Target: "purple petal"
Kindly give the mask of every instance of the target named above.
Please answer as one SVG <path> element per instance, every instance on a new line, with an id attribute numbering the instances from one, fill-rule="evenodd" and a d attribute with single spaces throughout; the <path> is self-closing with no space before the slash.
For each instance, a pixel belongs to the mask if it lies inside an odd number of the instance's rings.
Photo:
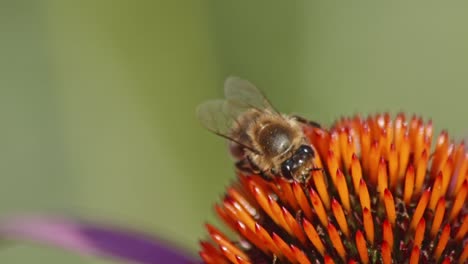
<path id="1" fill-rule="evenodd" d="M 13 240 L 19 240 L 36 242 L 59 247 L 82 254 L 107 257 L 111 257 L 133 263 L 154 264 L 158 263 L 179 264 L 195 263 L 196 262 L 185 254 L 183 250 L 177 249 L 165 242 L 145 234 L 138 232 L 112 227 L 107 225 L 69 219 L 61 217 L 33 216 L 11 218 L 0 222 L 0 237 Z"/>

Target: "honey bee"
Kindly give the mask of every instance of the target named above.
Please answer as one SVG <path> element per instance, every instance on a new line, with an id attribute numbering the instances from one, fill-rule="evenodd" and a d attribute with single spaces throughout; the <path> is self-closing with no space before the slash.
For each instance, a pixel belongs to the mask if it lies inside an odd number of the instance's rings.
<path id="1" fill-rule="evenodd" d="M 315 155 L 314 147 L 307 140 L 302 129 L 302 125 L 320 126 L 316 123 L 299 117 L 282 114 L 275 110 L 262 93 L 251 83 L 237 77 L 229 77 L 225 82 L 224 89 L 225 99 L 211 100 L 200 104 L 197 109 L 197 117 L 206 128 L 217 135 L 229 140 L 231 153 L 237 160 L 236 166 L 241 170 L 258 174 L 269 180 L 275 177 L 282 177 L 289 180 L 295 180 L 299 182 L 305 182 L 309 179 L 311 171 L 316 169 L 313 162 Z"/>

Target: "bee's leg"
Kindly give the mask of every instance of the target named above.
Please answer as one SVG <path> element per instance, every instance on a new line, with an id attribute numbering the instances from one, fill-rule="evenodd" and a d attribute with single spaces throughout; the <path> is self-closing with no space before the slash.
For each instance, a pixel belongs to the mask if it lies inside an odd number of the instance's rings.
<path id="1" fill-rule="evenodd" d="M 246 173 L 251 174 L 255 174 L 260 175 L 263 179 L 267 180 L 271 180 L 271 178 L 267 173 L 260 170 L 259 170 L 257 166 L 250 161 L 251 160 L 247 158 L 243 158 L 245 159 L 240 160 L 235 163 L 236 168 L 240 171 Z"/>
<path id="2" fill-rule="evenodd" d="M 262 171 L 261 170 L 258 174 L 265 180 L 267 181 L 271 181 L 272 178 L 266 173 Z"/>
<path id="3" fill-rule="evenodd" d="M 308 183 L 312 176 L 309 172 L 308 174 L 304 175 L 301 176 L 300 182 L 304 184 L 307 184 Z"/>
<path id="4" fill-rule="evenodd" d="M 244 173 L 251 174 L 255 174 L 261 176 L 264 180 L 269 181 L 273 180 L 271 175 L 270 175 L 266 172 L 259 170 L 257 166 L 247 157 L 236 162 L 235 165 L 238 170 Z"/>
<path id="5" fill-rule="evenodd" d="M 321 171 L 325 176 L 326 174 L 326 172 L 324 168 L 323 168 L 314 167 L 310 169 L 310 172 L 319 171 Z"/>
<path id="6" fill-rule="evenodd" d="M 247 159 L 241 159 L 235 163 L 236 168 L 240 171 L 246 173 L 254 173 L 254 171 L 252 169 L 250 161 Z"/>
<path id="7" fill-rule="evenodd" d="M 309 125 L 316 128 L 321 128 L 321 125 L 318 123 L 314 121 L 309 120 L 301 116 L 295 115 L 292 116 L 299 122 L 304 124 Z"/>
<path id="8" fill-rule="evenodd" d="M 273 255 L 273 257 L 272 264 L 279 264 L 279 262 L 277 261 L 279 261 L 277 256 L 275 255 Z"/>
<path id="9" fill-rule="evenodd" d="M 320 171 L 325 175 L 326 172 L 325 172 L 324 168 L 320 168 L 314 167 L 309 169 L 307 174 L 301 175 L 299 179 L 298 179 L 300 183 L 307 185 L 309 182 L 312 176 L 310 172 L 316 171 Z"/>
<path id="10" fill-rule="evenodd" d="M 323 168 L 319 168 L 315 167 L 310 170 L 312 171 L 323 171 L 321 172 L 325 173 L 325 170 Z"/>

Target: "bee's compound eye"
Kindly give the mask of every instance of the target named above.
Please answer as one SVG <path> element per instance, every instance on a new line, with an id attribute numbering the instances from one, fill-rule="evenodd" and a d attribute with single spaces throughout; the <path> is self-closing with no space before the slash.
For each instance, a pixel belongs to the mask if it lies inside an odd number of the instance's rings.
<path id="1" fill-rule="evenodd" d="M 285 161 L 284 161 L 281 166 L 281 170 L 282 176 L 288 179 L 292 179 L 293 177 L 293 170 L 295 166 L 294 165 L 294 161 L 290 159 L 289 159 Z"/>
<path id="2" fill-rule="evenodd" d="M 304 155 L 309 155 L 313 157 L 315 156 L 314 150 L 309 146 L 307 145 L 301 145 L 298 151 L 296 152 L 299 153 L 300 153 Z"/>

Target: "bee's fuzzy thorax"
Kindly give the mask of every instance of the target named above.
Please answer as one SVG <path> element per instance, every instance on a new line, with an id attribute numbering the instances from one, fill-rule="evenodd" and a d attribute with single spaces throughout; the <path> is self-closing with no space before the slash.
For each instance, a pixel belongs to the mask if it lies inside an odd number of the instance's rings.
<path id="1" fill-rule="evenodd" d="M 290 139 L 287 150 L 280 154 L 270 154 L 265 151 L 262 153 L 258 154 L 247 151 L 246 152 L 250 159 L 261 171 L 266 172 L 270 171 L 272 169 L 276 171 L 280 171 L 280 166 L 282 162 L 292 155 L 293 151 L 297 149 L 302 144 L 306 142 L 300 125 L 291 117 L 283 115 L 280 116 L 274 113 L 268 113 L 268 111 L 263 111 L 263 113 L 257 117 L 255 121 L 249 120 L 250 124 L 246 126 L 246 133 L 250 139 L 253 139 L 251 143 L 254 149 L 261 150 L 269 146 L 260 140 L 266 137 L 261 135 L 269 126 L 278 126 L 285 130 L 287 135 Z M 248 113 L 244 115 L 248 118 Z"/>
<path id="2" fill-rule="evenodd" d="M 454 143 L 446 132 L 442 132 L 433 143 L 433 128 L 431 122 L 426 123 L 416 117 L 408 118 L 402 113 L 393 118 L 386 114 L 378 114 L 366 118 L 356 117 L 339 119 L 329 130 L 309 126 L 304 127 L 304 134 L 315 150 L 315 165 L 325 169 L 312 171 L 310 181 L 303 183 L 276 177 L 269 181 L 257 175 L 238 174 L 237 181 L 228 188 L 224 200 L 215 206 L 215 211 L 227 226 L 237 233 L 238 237 L 228 237 L 215 227 L 207 223 L 207 229 L 212 242 L 202 241 L 200 255 L 205 263 L 280 263 L 442 263 L 465 263 L 468 259 L 468 207 L 465 201 L 468 191 L 468 154 L 464 143 Z"/>

